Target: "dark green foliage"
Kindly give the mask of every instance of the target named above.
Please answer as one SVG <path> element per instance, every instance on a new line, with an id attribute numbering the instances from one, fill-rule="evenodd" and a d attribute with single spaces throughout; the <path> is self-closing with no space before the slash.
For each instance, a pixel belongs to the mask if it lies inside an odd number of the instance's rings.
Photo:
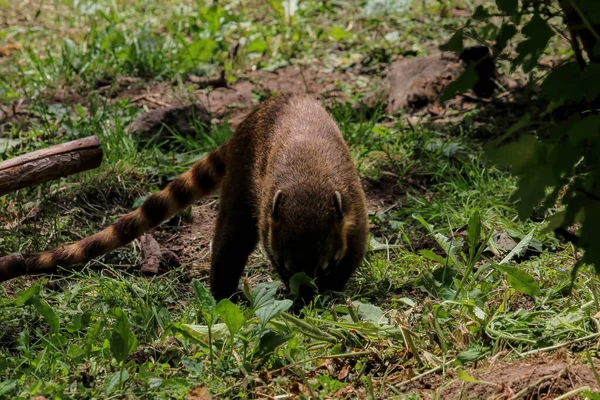
<path id="1" fill-rule="evenodd" d="M 511 57 L 512 70 L 520 68 L 530 76 L 532 85 L 540 82 L 546 109 L 542 115 L 527 114 L 505 136 L 488 145 L 488 153 L 492 160 L 500 165 L 510 167 L 513 174 L 519 178 L 515 198 L 520 218 L 525 219 L 533 214 L 551 216 L 548 227 L 585 251 L 583 261 L 594 265 L 600 274 L 600 248 L 594 243 L 600 232 L 600 165 L 598 154 L 600 150 L 600 117 L 598 113 L 600 104 L 600 63 L 596 62 L 595 51 L 600 48 L 598 37 L 600 17 L 600 2 L 584 0 L 559 3 L 567 24 L 560 26 L 566 37 L 571 30 L 576 40 L 571 42 L 574 60 L 559 64 L 548 73 L 543 73 L 538 67 L 539 59 L 558 32 L 550 28 L 549 21 L 553 16 L 555 2 L 548 0 L 533 3 L 514 0 L 496 0 L 497 9 L 506 16 L 499 30 L 491 19 L 489 10 L 483 6 L 477 9 L 469 27 L 456 33 L 443 48 L 459 52 L 463 47 L 462 36 L 484 38 L 493 42 L 496 55 L 513 45 L 517 55 L 508 51 L 503 55 Z M 473 85 L 472 71 L 467 70 L 443 95 L 444 99 Z M 558 200 L 562 206 L 556 210 Z"/>

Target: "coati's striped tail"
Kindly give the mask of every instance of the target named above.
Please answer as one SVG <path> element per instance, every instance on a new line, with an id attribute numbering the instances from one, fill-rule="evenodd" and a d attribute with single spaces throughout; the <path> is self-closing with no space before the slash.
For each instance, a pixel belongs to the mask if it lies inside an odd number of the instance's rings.
<path id="1" fill-rule="evenodd" d="M 148 197 L 140 208 L 121 217 L 114 223 L 100 232 L 73 243 L 39 253 L 23 254 L 12 254 L 0 258 L 0 282 L 19 276 L 32 273 L 47 272 L 59 266 L 65 267 L 86 262 L 93 258 L 107 253 L 132 241 L 189 206 L 195 201 L 214 192 L 219 186 L 225 173 L 225 157 L 227 142 L 202 159 L 195 163 L 192 168 L 175 179 L 163 190 Z"/>

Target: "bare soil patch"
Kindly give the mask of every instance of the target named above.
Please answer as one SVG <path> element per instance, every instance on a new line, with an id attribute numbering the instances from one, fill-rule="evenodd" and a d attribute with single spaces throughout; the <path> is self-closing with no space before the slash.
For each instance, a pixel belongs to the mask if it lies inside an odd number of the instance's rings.
<path id="1" fill-rule="evenodd" d="M 557 353 L 553 355 L 543 355 L 513 362 L 492 362 L 488 365 L 475 370 L 467 371 L 471 376 L 492 384 L 470 383 L 464 383 L 458 379 L 441 391 L 441 398 L 450 399 L 458 399 L 462 391 L 462 399 L 510 399 L 519 394 L 519 398 L 532 399 L 552 399 L 575 389 L 588 386 L 594 391 L 599 391 L 600 387 L 594 376 L 591 366 L 583 364 L 577 360 L 564 358 Z M 419 384 L 415 384 L 414 389 L 418 388 Z M 570 397 L 574 399 L 582 397 Z"/>

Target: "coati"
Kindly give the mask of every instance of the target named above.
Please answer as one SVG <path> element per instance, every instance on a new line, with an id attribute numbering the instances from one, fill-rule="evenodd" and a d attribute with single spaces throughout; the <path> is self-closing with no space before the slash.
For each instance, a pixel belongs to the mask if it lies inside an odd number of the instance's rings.
<path id="1" fill-rule="evenodd" d="M 0 258 L 0 281 L 28 273 L 35 273 L 82 263 L 127 244 L 189 206 L 194 202 L 220 188 L 220 201 L 215 234 L 213 239 L 210 278 L 210 289 L 216 299 L 228 298 L 235 293 L 248 258 L 259 240 L 284 283 L 288 286 L 292 274 L 302 271 L 314 280 L 319 290 L 342 290 L 350 276 L 361 263 L 365 255 L 368 232 L 366 200 L 355 170 L 349 150 L 335 122 L 317 101 L 306 96 L 289 94 L 273 97 L 258 105 L 239 126 L 229 140 L 194 164 L 192 168 L 175 179 L 163 190 L 148 197 L 139 209 L 121 217 L 106 229 L 76 242 L 39 253 L 10 255 Z"/>

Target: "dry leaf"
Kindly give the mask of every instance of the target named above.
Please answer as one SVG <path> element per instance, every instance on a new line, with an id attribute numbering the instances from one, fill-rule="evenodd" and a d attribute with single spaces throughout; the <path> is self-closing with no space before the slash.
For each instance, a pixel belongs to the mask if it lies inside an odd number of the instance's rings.
<path id="1" fill-rule="evenodd" d="M 345 364 L 341 369 L 337 377 L 338 380 L 345 380 L 349 373 L 349 368 L 350 368 L 349 364 Z"/>
<path id="2" fill-rule="evenodd" d="M 196 386 L 190 391 L 188 395 L 187 400 L 211 400 L 212 398 L 210 394 L 204 386 Z"/>

